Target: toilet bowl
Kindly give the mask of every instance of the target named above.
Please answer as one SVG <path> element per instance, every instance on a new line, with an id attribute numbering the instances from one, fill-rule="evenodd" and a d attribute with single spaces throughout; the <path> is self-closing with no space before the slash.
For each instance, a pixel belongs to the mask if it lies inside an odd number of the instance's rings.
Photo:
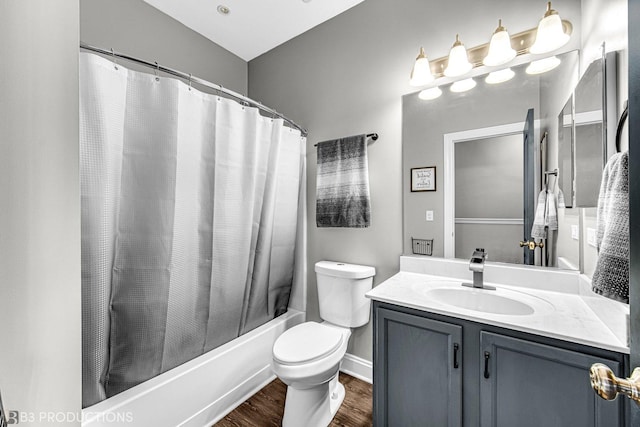
<path id="1" fill-rule="evenodd" d="M 306 322 L 290 329 L 281 335 L 273 346 L 273 372 L 288 386 L 282 427 L 297 426 L 324 426 L 328 425 L 342 403 L 345 394 L 343 386 L 337 380 L 341 361 L 345 354 L 351 333 L 349 329 L 313 322 Z"/>
<path id="2" fill-rule="evenodd" d="M 375 269 L 371 267 L 324 261 L 316 264 L 320 313 L 323 323 L 305 322 L 286 331 L 274 342 L 272 368 L 275 374 L 288 386 L 282 427 L 326 427 L 330 423 L 343 401 L 345 394 L 344 386 L 338 382 L 340 364 L 346 352 L 352 328 L 368 324 L 370 309 L 370 302 L 364 295 L 371 287 Z"/>

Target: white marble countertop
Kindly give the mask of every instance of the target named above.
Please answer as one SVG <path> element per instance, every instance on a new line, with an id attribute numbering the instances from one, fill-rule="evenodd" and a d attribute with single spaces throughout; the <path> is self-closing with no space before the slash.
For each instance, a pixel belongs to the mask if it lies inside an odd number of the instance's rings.
<path id="1" fill-rule="evenodd" d="M 365 295 L 370 299 L 425 311 L 548 337 L 628 354 L 629 350 L 625 329 L 625 310 L 623 306 L 611 306 L 599 296 L 582 295 L 578 292 L 559 292 L 529 287 L 486 283 L 497 287 L 497 291 L 480 291 L 469 289 L 470 292 L 494 292 L 511 295 L 515 292 L 526 294 L 524 298 L 539 298 L 551 304 L 543 304 L 543 308 L 527 315 L 510 315 L 481 312 L 457 307 L 439 302 L 429 296 L 428 291 L 437 288 L 460 288 L 460 278 L 432 275 L 405 271 L 401 271 L 377 286 Z M 603 316 L 607 318 L 612 317 L 614 322 L 603 322 Z M 598 310 L 610 310 L 606 313 L 597 313 Z M 611 330 L 616 327 L 621 330 Z"/>

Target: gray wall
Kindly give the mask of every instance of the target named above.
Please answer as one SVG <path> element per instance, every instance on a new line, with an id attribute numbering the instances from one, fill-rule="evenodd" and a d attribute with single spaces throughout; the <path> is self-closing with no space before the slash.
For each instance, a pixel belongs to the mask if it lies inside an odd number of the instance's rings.
<path id="1" fill-rule="evenodd" d="M 408 85 L 409 73 L 420 46 L 424 46 L 430 58 L 445 57 L 458 31 L 468 47 L 487 42 L 500 17 L 511 32 L 515 33 L 535 26 L 544 12 L 544 4 L 522 0 L 495 0 L 489 8 L 486 3 L 457 0 L 436 5 L 422 0 L 406 0 L 400 6 L 388 0 L 367 0 L 354 8 L 249 62 L 249 95 L 275 108 L 307 127 L 310 131 L 308 144 L 309 234 L 308 314 L 310 319 L 318 319 L 316 283 L 312 264 L 324 258 L 377 266 L 378 273 L 373 283 L 379 283 L 398 271 L 402 244 L 402 182 L 405 178 L 402 166 L 402 96 L 415 90 Z M 312 145 L 320 140 L 373 131 L 380 133 L 380 139 L 369 147 L 369 165 L 372 200 L 372 227 L 361 230 L 337 229 L 319 229 L 314 226 L 316 153 Z M 371 331 L 368 327 L 354 332 L 349 352 L 371 360 Z M 553 4 L 566 20 L 579 21 L 579 0 L 559 0 Z M 436 211 L 436 221 L 441 221 L 441 211 Z M 432 155 L 439 159 L 441 148 Z M 460 17 L 461 8 L 466 18 Z"/>
<path id="2" fill-rule="evenodd" d="M 78 1 L 23 0 L 0 2 L 0 56 L 2 64 L 0 76 L 0 160 L 0 250 L 0 340 L 2 351 L 0 358 L 0 386 L 5 407 L 35 418 L 35 422 L 19 422 L 20 426 L 51 426 L 52 422 L 38 421 L 40 412 L 68 413 L 77 414 L 81 408 L 80 254 L 80 210 L 78 125 Z M 54 425 L 81 425 L 72 420 Z"/>
<path id="3" fill-rule="evenodd" d="M 522 194 L 523 190 L 523 138 L 520 134 L 478 139 L 456 143 L 454 148 L 455 156 L 455 218 L 522 218 L 523 206 Z"/>
<path id="4" fill-rule="evenodd" d="M 521 134 L 517 134 L 458 142 L 455 146 L 455 218 L 522 218 L 523 206 L 523 138 Z M 482 246 L 489 255 L 490 260 L 496 262 L 523 263 L 523 252 L 518 245 L 523 236 L 523 225 L 455 223 L 455 258 L 468 258 L 476 247 Z"/>
<path id="5" fill-rule="evenodd" d="M 80 39 L 87 44 L 123 53 L 185 72 L 219 84 L 242 94 L 247 94 L 248 65 L 245 61 L 156 9 L 141 0 L 82 0 L 80 4 Z M 140 69 L 130 63 L 124 63 L 127 67 Z"/>

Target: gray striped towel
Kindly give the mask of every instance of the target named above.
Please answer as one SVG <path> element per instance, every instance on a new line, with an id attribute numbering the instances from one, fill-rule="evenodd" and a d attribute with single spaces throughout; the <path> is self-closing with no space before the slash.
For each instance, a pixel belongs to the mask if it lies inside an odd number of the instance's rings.
<path id="1" fill-rule="evenodd" d="M 612 299 L 628 303 L 629 297 L 629 190 L 628 152 L 614 154 L 607 163 L 603 172 L 597 210 L 597 236 L 598 258 L 595 271 L 592 279 L 592 288 L 594 292 Z"/>
<path id="2" fill-rule="evenodd" d="M 316 223 L 318 227 L 342 227 L 362 228 L 370 226 L 370 201 L 366 137 L 365 134 L 317 143 Z"/>

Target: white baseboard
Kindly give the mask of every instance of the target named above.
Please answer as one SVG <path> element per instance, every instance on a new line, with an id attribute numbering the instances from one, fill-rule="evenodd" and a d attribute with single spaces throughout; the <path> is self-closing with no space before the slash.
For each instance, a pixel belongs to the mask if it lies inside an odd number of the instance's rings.
<path id="1" fill-rule="evenodd" d="M 371 384 L 373 383 L 373 371 L 372 362 L 354 355 L 346 353 L 342 361 L 340 370 L 345 373 L 359 379 Z"/>

